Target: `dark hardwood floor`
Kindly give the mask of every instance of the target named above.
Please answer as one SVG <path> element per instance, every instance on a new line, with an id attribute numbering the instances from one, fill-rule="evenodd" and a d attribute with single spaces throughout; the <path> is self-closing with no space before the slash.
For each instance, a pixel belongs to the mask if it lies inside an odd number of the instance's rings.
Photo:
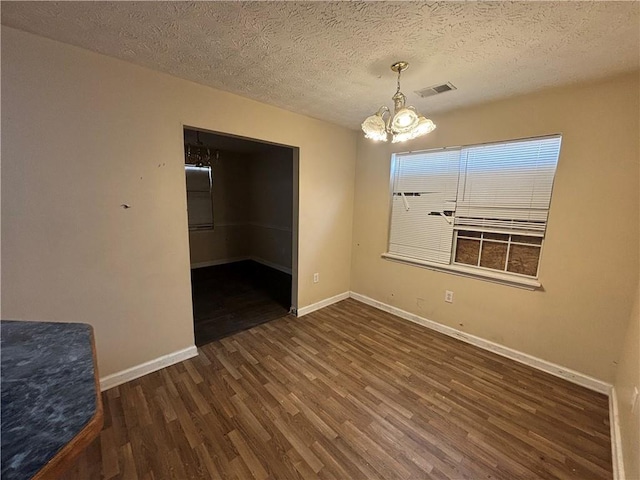
<path id="1" fill-rule="evenodd" d="M 104 392 L 105 423 L 99 439 L 90 446 L 65 478 L 76 479 L 318 479 L 612 479 L 607 397 L 348 299 L 299 319 L 289 315 L 201 347 L 199 356 Z"/>
<path id="2" fill-rule="evenodd" d="M 291 275 L 279 271 L 253 261 L 244 261 L 233 263 L 196 269 L 192 270 L 192 295 L 194 314 L 196 345 L 201 346 L 212 341 L 286 315 L 289 311 L 291 304 Z"/>

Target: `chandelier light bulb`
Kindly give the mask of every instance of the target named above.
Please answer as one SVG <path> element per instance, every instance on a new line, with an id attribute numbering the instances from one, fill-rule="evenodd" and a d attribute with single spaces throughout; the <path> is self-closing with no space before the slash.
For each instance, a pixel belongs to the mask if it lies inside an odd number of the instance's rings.
<path id="1" fill-rule="evenodd" d="M 397 90 L 392 99 L 394 103 L 393 115 L 387 107 L 381 107 L 376 114 L 367 117 L 361 126 L 366 138 L 376 141 L 387 141 L 390 135 L 393 143 L 406 141 L 431 132 L 436 128 L 435 124 L 429 119 L 418 113 L 413 106 L 405 107 L 406 97 L 400 90 L 400 75 L 408 66 L 408 62 L 396 62 L 390 67 L 393 71 L 398 73 L 397 86 Z M 385 121 L 385 114 L 387 117 Z"/>
<path id="2" fill-rule="evenodd" d="M 392 132 L 403 133 L 409 132 L 414 129 L 417 125 L 419 121 L 418 115 L 414 111 L 409 108 L 403 108 L 395 113 L 391 121 L 391 126 Z"/>

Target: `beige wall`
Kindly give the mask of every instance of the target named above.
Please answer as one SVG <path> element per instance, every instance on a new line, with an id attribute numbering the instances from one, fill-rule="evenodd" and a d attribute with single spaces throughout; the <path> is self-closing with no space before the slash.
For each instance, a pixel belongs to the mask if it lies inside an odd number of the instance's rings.
<path id="1" fill-rule="evenodd" d="M 2 27 L 2 318 L 87 322 L 95 327 L 101 376 L 107 375 L 193 345 L 182 127 L 186 125 L 300 147 L 299 306 L 305 306 L 349 289 L 356 132 L 212 89 L 74 47 Z M 321 283 L 312 284 L 313 271 L 323 274 Z"/>
<path id="2" fill-rule="evenodd" d="M 361 137 L 358 143 L 352 265 L 352 290 L 415 314 L 612 383 L 638 279 L 639 157 L 639 86 L 637 73 L 594 84 L 570 86 L 434 116 L 438 128 L 426 138 L 399 145 L 373 143 Z M 545 290 L 530 291 L 396 263 L 379 258 L 387 247 L 390 159 L 392 152 L 505 140 L 562 132 L 563 139 L 539 276 Z M 444 303 L 445 289 L 455 291 L 454 304 Z"/>
<path id="3" fill-rule="evenodd" d="M 236 224 L 218 225 L 212 230 L 198 230 L 189 232 L 190 263 L 192 268 L 197 268 L 211 265 L 220 264 L 243 259 L 249 256 L 250 246 L 250 230 L 247 224 Z"/>
<path id="4" fill-rule="evenodd" d="M 201 266 L 249 257 L 285 271 L 291 271 L 292 261 L 293 151 L 287 148 L 276 148 L 262 153 L 247 155 L 224 153 L 213 164 L 214 230 L 194 230 L 189 233 L 191 267 Z"/>
<path id="5" fill-rule="evenodd" d="M 634 388 L 640 389 L 640 298 L 639 287 L 636 291 L 636 295 L 633 309 L 630 318 L 616 376 L 615 385 L 618 407 L 619 420 L 626 479 L 640 479 L 640 398 L 633 412 L 633 396 Z"/>
<path id="6" fill-rule="evenodd" d="M 245 155 L 227 153 L 223 153 L 220 158 L 213 163 L 213 192 L 214 230 L 189 230 L 190 261 L 192 266 L 200 264 L 209 264 L 248 256 L 250 251 L 250 230 L 247 224 L 250 207 L 250 199 L 246 193 L 250 187 L 248 178 L 249 160 Z"/>
<path id="7" fill-rule="evenodd" d="M 250 185 L 249 193 L 251 199 L 249 213 L 249 217 L 251 236 L 251 256 L 255 258 L 280 267 L 285 270 L 292 267 L 292 243 L 293 165 L 292 151 L 275 150 L 253 156 L 252 160 L 249 165 Z"/>

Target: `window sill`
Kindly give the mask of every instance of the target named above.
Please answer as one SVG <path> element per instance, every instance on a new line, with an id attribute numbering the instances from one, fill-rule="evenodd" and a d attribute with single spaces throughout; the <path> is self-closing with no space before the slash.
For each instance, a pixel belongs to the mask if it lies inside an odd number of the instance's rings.
<path id="1" fill-rule="evenodd" d="M 542 289 L 541 283 L 535 279 L 530 279 L 502 273 L 485 271 L 459 265 L 450 265 L 440 264 L 419 260 L 390 253 L 382 253 L 381 257 L 388 260 L 418 266 L 432 270 L 447 273 L 468 277 L 514 287 L 530 290 Z"/>

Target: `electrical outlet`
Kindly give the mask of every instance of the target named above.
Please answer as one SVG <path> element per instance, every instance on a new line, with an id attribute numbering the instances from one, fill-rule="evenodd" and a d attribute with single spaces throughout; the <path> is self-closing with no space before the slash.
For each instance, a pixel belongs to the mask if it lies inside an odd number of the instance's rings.
<path id="1" fill-rule="evenodd" d="M 453 299 L 454 293 L 453 291 L 446 290 L 448 291 L 445 291 L 445 302 L 449 303 L 453 303 Z"/>
<path id="2" fill-rule="evenodd" d="M 314 273 L 313 277 L 313 281 L 314 283 L 318 283 L 319 281 L 319 273 Z"/>
<path id="3" fill-rule="evenodd" d="M 635 414 L 635 413 L 638 408 L 638 400 L 639 394 L 638 387 L 634 387 L 634 390 L 632 395 L 631 404 L 631 409 L 633 414 Z"/>

